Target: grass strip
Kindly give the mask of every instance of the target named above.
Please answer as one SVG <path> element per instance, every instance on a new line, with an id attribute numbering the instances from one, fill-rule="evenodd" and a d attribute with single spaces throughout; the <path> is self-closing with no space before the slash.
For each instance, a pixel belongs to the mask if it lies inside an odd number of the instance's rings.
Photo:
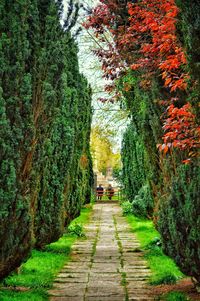
<path id="1" fill-rule="evenodd" d="M 176 265 L 173 260 L 164 254 L 161 248 L 158 243 L 160 238 L 159 232 L 155 229 L 152 221 L 136 217 L 133 215 L 127 215 L 127 220 L 140 243 L 146 259 L 149 266 L 151 270 L 152 274 L 149 280 L 152 285 L 166 284 L 170 284 L 174 283 L 179 279 L 184 277 L 184 276 Z"/>
<path id="2" fill-rule="evenodd" d="M 84 238 L 79 238 L 75 235 L 70 233 L 65 233 L 58 241 L 47 245 L 43 251 L 33 250 L 31 254 L 29 259 L 20 267 L 20 274 L 13 273 L 2 281 L 0 289 L 0 300 L 7 301 L 43 301 L 48 300 L 47 290 L 51 288 L 54 280 L 56 276 L 62 268 L 70 259 L 70 253 L 71 247 L 77 239 L 82 239 Z M 78 224 L 82 225 L 86 224 L 89 220 L 92 207 L 88 206 L 87 208 L 83 208 L 80 216 L 73 220 L 70 225 L 74 225 Z M 28 291 L 25 291 L 27 287 Z"/>
<path id="3" fill-rule="evenodd" d="M 178 292 L 171 292 L 167 294 L 166 294 L 160 298 L 156 300 L 159 301 L 189 301 L 189 300 L 185 295 L 185 294 Z"/>

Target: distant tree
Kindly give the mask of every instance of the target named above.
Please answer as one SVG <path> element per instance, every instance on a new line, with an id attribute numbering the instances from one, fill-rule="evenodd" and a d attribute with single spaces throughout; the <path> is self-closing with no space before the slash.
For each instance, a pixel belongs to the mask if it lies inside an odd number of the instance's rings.
<path id="1" fill-rule="evenodd" d="M 94 165 L 96 161 L 97 168 L 98 170 L 104 174 L 105 174 L 108 168 L 110 167 L 114 168 L 119 167 L 121 163 L 120 158 L 120 154 L 119 152 L 115 153 L 114 150 L 114 143 L 113 138 L 114 132 L 110 129 L 109 128 L 105 129 L 98 125 L 96 125 L 92 127 L 91 138 L 91 150 L 94 163 Z"/>

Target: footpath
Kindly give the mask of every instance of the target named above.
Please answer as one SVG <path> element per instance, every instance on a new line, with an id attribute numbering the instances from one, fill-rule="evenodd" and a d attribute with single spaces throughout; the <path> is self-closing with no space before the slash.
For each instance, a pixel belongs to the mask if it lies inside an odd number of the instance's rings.
<path id="1" fill-rule="evenodd" d="M 140 246 L 125 218 L 122 215 L 120 206 L 116 203 L 96 203 L 94 207 L 90 223 L 85 227 L 85 231 L 87 239 L 79 241 L 73 245 L 71 256 L 71 261 L 66 264 L 55 280 L 53 288 L 49 291 L 50 297 L 50 301 L 149 301 L 154 299 L 150 295 L 150 289 L 147 283 L 150 272 L 139 248 Z"/>

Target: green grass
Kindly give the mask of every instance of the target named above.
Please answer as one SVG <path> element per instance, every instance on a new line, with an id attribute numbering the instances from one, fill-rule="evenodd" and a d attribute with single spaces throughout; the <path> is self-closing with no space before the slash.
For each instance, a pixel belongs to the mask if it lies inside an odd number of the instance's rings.
<path id="1" fill-rule="evenodd" d="M 83 224 L 84 224 L 88 223 L 90 218 L 90 214 L 92 210 L 92 208 L 90 204 L 86 206 L 87 207 L 82 208 L 81 213 L 81 215 L 72 221 L 70 225 L 72 225 L 76 223 Z"/>
<path id="2" fill-rule="evenodd" d="M 132 228 L 132 230 L 135 234 L 141 244 L 141 249 L 143 249 L 145 255 L 144 255 L 151 270 L 152 274 L 149 280 L 151 284 L 155 285 L 162 284 L 166 284 L 175 283 L 179 279 L 183 277 L 183 275 L 175 264 L 172 259 L 163 254 L 162 249 L 155 243 L 154 245 L 153 241 L 159 240 L 160 235 L 155 229 L 152 221 L 147 220 L 138 218 L 133 215 L 127 215 L 127 219 Z"/>
<path id="3" fill-rule="evenodd" d="M 70 258 L 69 254 L 71 249 L 72 244 L 78 239 L 76 235 L 70 233 L 66 233 L 56 242 L 48 245 L 43 251 L 33 250 L 30 257 L 26 262 L 22 264 L 19 274 L 14 273 L 8 277 L 3 281 L 4 288 L 0 289 L 0 300 L 4 301 L 10 301 L 27 300 L 32 301 L 48 300 L 47 293 L 47 289 L 51 288 L 55 277 L 62 268 L 63 266 Z M 91 211 L 91 207 L 83 208 L 79 217 L 72 221 L 71 225 L 78 224 L 83 225 L 89 221 Z M 25 292 L 18 292 L 6 289 L 5 287 L 9 288 L 26 287 L 32 290 Z"/>
<path id="4" fill-rule="evenodd" d="M 12 301 L 10 300 L 19 301 L 41 301 L 48 300 L 48 297 L 46 293 L 42 290 L 32 290 L 28 292 L 22 292 L 0 291 L 0 300 L 3 301 Z"/>
<path id="5" fill-rule="evenodd" d="M 187 298 L 183 293 L 177 292 L 171 292 L 167 294 L 166 294 L 159 299 L 157 300 L 164 301 L 187 301 L 191 300 Z"/>

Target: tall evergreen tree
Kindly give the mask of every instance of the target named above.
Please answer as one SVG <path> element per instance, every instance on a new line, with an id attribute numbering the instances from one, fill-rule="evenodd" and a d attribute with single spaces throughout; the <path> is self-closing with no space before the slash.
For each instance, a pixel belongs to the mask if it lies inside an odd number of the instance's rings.
<path id="1" fill-rule="evenodd" d="M 19 2 L 7 1 L 1 1 L 0 8 L 0 29 L 1 33 L 0 48 L 0 103 L 1 125 L 0 129 L 1 133 L 0 138 L 0 216 L 0 278 L 10 272 L 14 266 L 18 266 L 23 258 L 27 256 L 33 244 L 32 237 L 33 231 L 32 226 L 33 221 L 30 203 L 30 186 L 29 179 L 24 177 L 24 164 L 34 134 L 33 127 L 33 117 L 31 105 L 31 94 L 32 76 L 30 72 L 29 65 L 30 51 L 28 33 L 29 27 L 28 22 L 30 1 L 24 0 Z"/>
<path id="2" fill-rule="evenodd" d="M 171 187 L 168 187 L 166 197 L 162 200 L 160 208 L 159 228 L 162 238 L 164 251 L 174 259 L 184 273 L 195 278 L 198 286 L 200 285 L 200 273 L 199 269 L 200 257 L 199 251 L 200 247 L 199 225 L 200 221 L 199 215 L 200 205 L 200 163 L 199 158 L 193 158 L 193 162 L 188 166 L 178 166 L 176 173 L 172 181 Z M 176 2 L 180 9 L 178 28 L 178 33 L 181 40 L 187 53 L 188 63 L 188 70 L 191 77 L 192 88 L 190 87 L 191 92 L 187 100 L 192 102 L 194 110 L 197 116 L 197 122 L 199 122 L 200 112 L 199 108 L 200 86 L 200 59 L 199 55 L 200 45 L 200 5 L 199 1 L 177 0 Z"/>
<path id="3" fill-rule="evenodd" d="M 33 245 L 42 248 L 46 244 L 59 238 L 64 230 L 64 226 L 75 216 L 79 214 L 81 206 L 85 201 L 85 196 L 89 196 L 91 181 L 91 165 L 89 149 L 89 140 L 91 117 L 91 92 L 86 81 L 79 72 L 77 53 L 78 49 L 68 30 L 61 27 L 60 18 L 62 11 L 61 2 L 32 0 L 32 1 L 23 0 L 19 2 L 2 1 L 0 5 L 0 27 L 2 34 L 0 49 L 1 76 L 0 82 L 1 145 L 0 160 L 1 167 L 0 212 L 1 251 L 0 266 L 0 278 L 5 276 L 22 262 L 28 255 Z"/>

